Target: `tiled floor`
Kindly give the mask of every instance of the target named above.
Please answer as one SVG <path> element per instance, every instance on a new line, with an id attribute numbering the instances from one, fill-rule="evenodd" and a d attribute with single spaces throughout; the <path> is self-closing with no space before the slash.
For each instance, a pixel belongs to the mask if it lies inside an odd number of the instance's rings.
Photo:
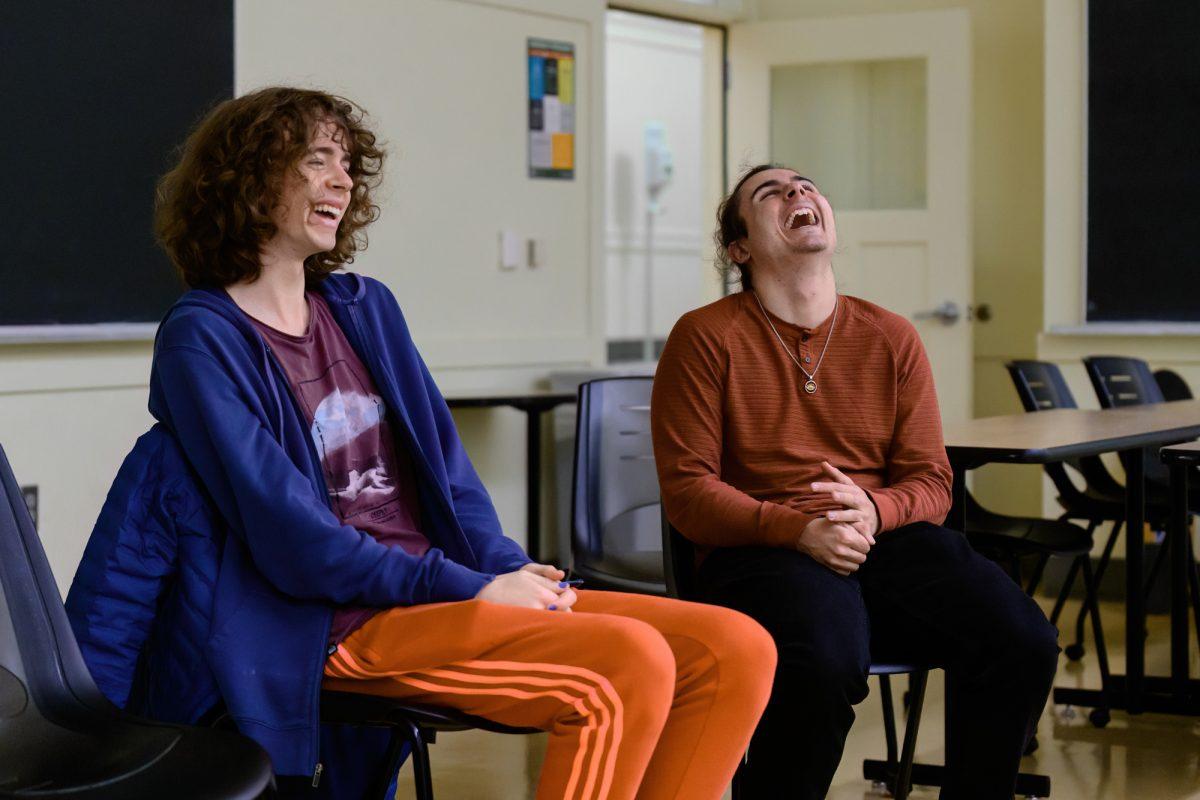
<path id="1" fill-rule="evenodd" d="M 1077 714 L 1061 707 L 1049 707 L 1039 727 L 1040 750 L 1023 762 L 1023 769 L 1051 775 L 1053 800 L 1200 800 L 1200 719 L 1148 714 L 1133 717 L 1115 711 L 1112 722 L 1103 731 L 1091 727 L 1082 708 Z M 506 736 L 475 731 L 443 735 L 431 751 L 438 800 L 517 800 L 533 796 L 544 736 Z M 831 800 L 862 800 L 880 797 L 861 776 L 862 758 L 882 758 L 883 744 L 881 713 L 873 680 L 872 694 L 858 710 L 858 721 L 848 741 L 846 752 L 830 793 Z M 942 729 L 943 685 L 940 672 L 931 677 L 918 746 L 918 760 L 940 764 L 944 753 Z M 1113 671 L 1124 671 L 1123 606 L 1105 603 L 1102 609 Z M 1151 616 L 1146 662 L 1151 673 L 1166 674 L 1168 664 L 1167 617 Z M 1061 657 L 1057 685 L 1099 686 L 1095 659 L 1086 655 L 1080 663 Z M 401 775 L 399 798 L 412 798 L 411 774 L 407 765 Z M 913 800 L 936 798 L 936 789 L 915 789 Z M 1191 659 L 1193 676 L 1200 675 L 1200 659 L 1193 641 Z M 1074 611 L 1069 605 L 1063 620 L 1074 621 Z M 780 800 L 788 796 L 781 787 Z"/>

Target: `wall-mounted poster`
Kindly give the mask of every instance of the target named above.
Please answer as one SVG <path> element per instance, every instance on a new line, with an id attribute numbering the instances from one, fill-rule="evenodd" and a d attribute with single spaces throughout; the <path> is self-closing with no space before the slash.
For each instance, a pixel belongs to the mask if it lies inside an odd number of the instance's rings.
<path id="1" fill-rule="evenodd" d="M 533 38 L 528 40 L 529 104 L 528 124 L 529 132 L 529 176 L 536 178 L 574 178 L 575 100 L 574 93 L 574 69 L 575 61 L 573 44 Z"/>

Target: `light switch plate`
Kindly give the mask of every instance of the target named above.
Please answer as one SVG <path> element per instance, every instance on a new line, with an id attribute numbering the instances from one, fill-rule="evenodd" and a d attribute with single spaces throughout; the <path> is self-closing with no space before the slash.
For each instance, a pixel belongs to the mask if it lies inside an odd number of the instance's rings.
<path id="1" fill-rule="evenodd" d="M 523 242 L 521 236 L 510 230 L 501 230 L 499 236 L 499 244 L 500 254 L 499 265 L 502 270 L 515 270 L 520 264 Z"/>

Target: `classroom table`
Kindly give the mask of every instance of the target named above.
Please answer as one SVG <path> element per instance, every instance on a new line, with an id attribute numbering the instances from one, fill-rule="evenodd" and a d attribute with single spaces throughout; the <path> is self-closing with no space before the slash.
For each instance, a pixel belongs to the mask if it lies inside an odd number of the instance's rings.
<path id="1" fill-rule="evenodd" d="M 1144 649 L 1145 610 L 1142 587 L 1145 505 L 1144 465 L 1146 457 L 1155 457 L 1158 448 L 1200 437 L 1200 399 L 1099 410 L 1060 409 L 978 419 L 946 426 L 944 438 L 954 474 L 954 506 L 947 524 L 962 530 L 965 526 L 965 472 L 988 463 L 1042 464 L 1119 451 L 1126 466 L 1126 674 L 1111 676 L 1108 706 L 1136 714 L 1146 711 L 1196 714 L 1195 702 L 1182 702 L 1170 693 L 1168 679 L 1145 676 Z M 1105 698 L 1100 690 L 1056 688 L 1053 695 L 1056 703 L 1098 708 Z"/>
<path id="2" fill-rule="evenodd" d="M 1169 686 L 1166 692 L 1178 708 L 1191 710 L 1181 713 L 1200 714 L 1200 681 L 1191 680 L 1189 670 L 1188 593 L 1190 588 L 1193 603 L 1200 604 L 1200 588 L 1191 541 L 1188 489 L 1189 475 L 1200 462 L 1200 443 L 1194 442 L 1164 448 L 1160 454 L 1170 470 L 1170 496 L 1171 510 L 1167 535 L 1170 561 L 1171 611 L 1171 673 Z M 1198 643 L 1200 641 L 1200 612 L 1195 619 Z"/>
<path id="3" fill-rule="evenodd" d="M 577 394 L 545 390 L 533 390 L 521 392 L 500 392 L 490 390 L 486 391 L 449 391 L 444 394 L 449 408 L 475 408 L 510 407 L 526 413 L 526 493 L 527 517 L 526 530 L 527 538 L 525 550 L 534 561 L 541 561 L 541 489 L 542 419 L 544 414 L 563 404 L 576 402 Z"/>

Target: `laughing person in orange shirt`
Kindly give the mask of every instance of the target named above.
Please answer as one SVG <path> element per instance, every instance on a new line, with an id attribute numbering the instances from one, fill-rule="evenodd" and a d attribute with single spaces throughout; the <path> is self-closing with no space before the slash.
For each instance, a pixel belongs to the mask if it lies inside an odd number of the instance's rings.
<path id="1" fill-rule="evenodd" d="M 932 373 L 918 334 L 907 320 L 863 299 L 838 294 L 832 262 L 837 240 L 833 210 L 814 182 L 789 169 L 764 164 L 747 172 L 718 211 L 720 256 L 740 271 L 743 290 L 683 316 L 669 337 L 656 374 L 652 406 L 654 445 L 667 516 L 698 548 L 701 599 L 742 611 L 759 621 L 774 637 L 779 656 L 772 695 L 737 780 L 741 798 L 824 798 L 855 716 L 852 708 L 868 694 L 867 673 L 872 660 L 945 665 L 952 716 L 942 800 L 1011 798 L 1022 753 L 1046 700 L 1057 662 L 1056 633 L 1036 604 L 996 565 L 972 551 L 962 534 L 941 526 L 950 507 L 952 475 L 945 453 Z"/>

